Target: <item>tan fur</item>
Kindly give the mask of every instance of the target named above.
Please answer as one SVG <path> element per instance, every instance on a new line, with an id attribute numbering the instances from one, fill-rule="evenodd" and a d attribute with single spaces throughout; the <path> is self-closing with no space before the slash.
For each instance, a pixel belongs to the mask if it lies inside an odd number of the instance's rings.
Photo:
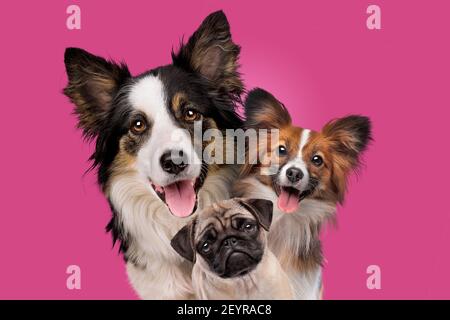
<path id="1" fill-rule="evenodd" d="M 76 105 L 75 112 L 78 118 L 78 125 L 87 139 L 96 141 L 96 149 L 93 155 L 93 167 L 99 170 L 98 180 L 111 207 L 113 218 L 107 228 L 112 231 L 113 241 L 120 240 L 120 248 L 126 260 L 129 279 L 139 296 L 146 299 L 193 299 L 191 275 L 192 266 L 170 248 L 170 241 L 176 232 L 191 219 L 174 217 L 152 187 L 147 174 L 137 162 L 135 155 L 141 151 L 140 147 L 151 134 L 152 129 L 160 127 L 154 137 L 178 127 L 168 123 L 167 127 L 154 125 L 153 120 L 163 123 L 172 115 L 161 113 L 154 119 L 148 119 L 153 108 L 166 108 L 166 94 L 149 97 L 139 94 L 146 91 L 137 82 L 154 79 L 160 93 L 167 90 L 165 83 L 159 83 L 164 72 L 154 71 L 159 75 L 133 77 L 126 66 L 109 61 L 77 48 L 66 48 L 64 59 L 69 82 L 63 92 Z M 196 81 L 201 78 L 202 83 L 193 84 L 192 93 L 203 94 L 210 99 L 213 108 L 217 107 L 229 111 L 228 120 L 239 122 L 233 111 L 244 89 L 238 70 L 239 46 L 233 43 L 228 22 L 222 10 L 209 15 L 186 43 L 181 43 L 178 53 L 172 51 L 172 63 L 168 68 L 168 74 L 180 73 Z M 198 210 L 214 202 L 230 197 L 230 187 L 238 176 L 234 167 L 211 166 L 208 173 L 203 165 L 200 170 L 201 176 L 206 178 L 198 194 Z M 144 119 L 146 131 L 138 132 L 132 123 L 126 135 L 122 126 L 118 132 L 121 136 L 118 153 L 111 165 L 109 156 L 116 152 L 116 145 L 110 150 L 109 140 L 117 137 L 108 135 L 111 125 L 110 116 L 124 106 L 139 111 Z M 182 117 L 184 93 L 179 91 L 171 103 L 176 119 Z M 217 128 L 215 121 L 204 117 L 203 128 Z M 143 97 L 136 103 L 131 101 L 135 95 Z M 161 139 L 161 144 L 167 143 L 168 139 Z M 149 143 L 149 147 L 153 148 L 154 143 Z"/>
<path id="2" fill-rule="evenodd" d="M 318 299 L 321 282 L 321 273 L 322 253 L 320 243 L 318 236 L 322 222 L 332 219 L 336 208 L 333 204 L 311 199 L 307 199 L 303 200 L 298 211 L 290 214 L 286 214 L 280 211 L 277 206 L 277 196 L 272 187 L 265 185 L 258 179 L 254 176 L 250 176 L 238 181 L 233 191 L 233 196 L 252 198 L 260 198 L 270 200 L 274 203 L 274 215 L 268 238 L 268 245 L 270 249 L 277 258 L 280 264 L 287 275 L 294 292 L 294 299 Z"/>
<path id="3" fill-rule="evenodd" d="M 192 265 L 179 256 L 170 246 L 170 240 L 176 232 L 188 222 L 191 218 L 180 218 L 173 216 L 155 194 L 154 197 L 149 197 L 149 193 L 155 193 L 147 180 L 139 178 L 135 166 L 135 155 L 128 153 L 125 147 L 127 137 L 125 135 L 120 142 L 118 154 L 114 160 L 112 167 L 112 174 L 104 191 L 115 205 L 121 211 L 122 222 L 128 230 L 133 230 L 133 241 L 127 253 L 127 258 L 133 262 L 127 263 L 127 271 L 130 282 L 141 298 L 146 299 L 194 299 L 191 276 L 192 270 Z M 199 210 L 204 207 L 213 203 L 230 197 L 229 187 L 237 176 L 236 168 L 230 167 L 216 167 L 210 171 L 205 181 L 204 186 L 199 192 Z"/>
<path id="4" fill-rule="evenodd" d="M 183 103 L 187 102 L 188 100 L 184 93 L 180 92 L 179 92 L 175 94 L 172 99 L 172 109 L 174 110 L 175 114 L 178 114 L 180 110 Z"/>
<path id="5" fill-rule="evenodd" d="M 140 179 L 135 170 L 123 170 L 112 178 L 106 193 L 116 208 L 121 211 L 121 222 L 125 227 L 125 229 L 133 232 L 133 240 L 127 252 L 127 257 L 131 262 L 127 263 L 127 272 L 131 283 L 141 298 L 146 299 L 194 299 L 191 279 L 192 265 L 176 253 L 170 246 L 170 241 L 177 231 L 183 227 L 192 218 L 181 218 L 173 216 L 155 194 L 153 198 L 149 194 L 154 192 L 148 181 Z M 214 173 L 210 173 L 206 179 L 203 187 L 199 194 L 199 209 L 210 204 L 230 197 L 229 187 L 236 178 L 236 171 L 231 167 L 223 167 Z"/>
<path id="6" fill-rule="evenodd" d="M 106 118 L 108 107 L 123 78 L 131 76 L 125 64 L 117 64 L 89 54 L 85 52 L 71 59 L 69 64 L 66 61 L 66 70 L 69 77 L 69 82 L 64 90 L 64 94 L 76 105 L 75 112 L 79 120 L 78 127 L 82 129 L 86 137 L 92 137 L 100 130 L 102 121 Z"/>
<path id="7" fill-rule="evenodd" d="M 134 137 L 125 134 L 121 139 L 119 145 L 119 151 L 111 167 L 111 176 L 104 188 L 104 192 L 121 213 L 121 223 L 129 230 L 133 231 L 132 241 L 127 252 L 127 271 L 130 282 L 140 297 L 144 299 L 195 299 L 191 277 L 192 271 L 192 265 L 179 256 L 170 246 L 170 240 L 195 214 L 188 218 L 181 218 L 173 216 L 159 199 L 148 181 L 139 177 L 136 167 L 136 154 L 129 152 L 126 147 L 127 142 Z M 209 167 L 208 174 L 203 186 L 198 193 L 198 210 L 218 201 L 230 198 L 230 189 L 238 175 L 238 168 L 234 166 L 223 166 L 213 165 Z"/>
<path id="8" fill-rule="evenodd" d="M 197 299 L 230 300 L 245 300 L 292 299 L 293 295 L 287 276 L 283 271 L 278 261 L 271 251 L 266 250 L 260 264 L 253 271 L 248 274 L 238 278 L 225 279 L 221 278 L 207 270 L 205 271 L 206 266 L 202 266 L 203 262 L 198 262 L 193 266 L 192 277 L 193 285 Z"/>
<path id="9" fill-rule="evenodd" d="M 261 174 L 262 164 L 252 165 L 247 164 L 242 173 L 243 178 L 234 186 L 233 195 L 241 197 L 256 197 L 271 200 L 275 203 L 274 214 L 274 220 L 268 238 L 270 248 L 294 284 L 295 297 L 301 299 L 319 299 L 319 282 L 321 278 L 322 252 L 321 243 L 319 237 L 322 224 L 327 221 L 333 220 L 338 200 L 335 183 L 332 177 L 336 175 L 336 180 L 345 182 L 345 174 L 334 168 L 333 156 L 330 142 L 325 134 L 311 131 L 309 141 L 302 151 L 304 161 L 308 164 L 313 154 L 319 154 L 324 157 L 325 165 L 319 169 L 311 165 L 307 166 L 312 176 L 321 178 L 318 188 L 309 198 L 302 201 L 298 212 L 287 214 L 282 213 L 276 206 L 278 198 L 273 175 Z M 275 162 L 281 167 L 300 152 L 299 147 L 300 138 L 304 129 L 290 124 L 279 128 L 279 140 L 277 144 L 270 142 L 270 147 L 265 159 L 270 159 Z M 276 156 L 273 152 L 279 145 L 284 145 L 288 151 L 286 156 Z M 267 162 L 266 167 L 272 166 L 273 162 Z"/>
<path id="10" fill-rule="evenodd" d="M 272 168 L 279 164 L 280 171 L 263 174 L 261 163 L 247 163 L 241 173 L 241 179 L 234 188 L 233 195 L 238 197 L 261 198 L 277 203 L 282 184 L 291 187 L 286 177 L 285 164 L 289 163 L 301 170 L 308 179 L 308 184 L 298 187 L 298 181 L 295 187 L 302 192 L 298 208 L 292 213 L 283 213 L 276 204 L 274 208 L 274 216 L 268 240 L 270 248 L 279 260 L 290 280 L 296 299 L 318 299 L 322 297 L 322 283 L 321 276 L 322 254 L 320 238 L 320 231 L 323 224 L 330 221 L 334 223 L 337 204 L 343 201 L 346 189 L 348 175 L 359 166 L 360 156 L 372 139 L 370 118 L 364 116 L 352 115 L 328 122 L 319 133 L 293 125 L 289 113 L 283 104 L 267 91 L 257 88 L 249 92 L 245 103 L 246 127 L 257 129 L 264 128 L 278 129 L 280 140 L 278 144 L 286 147 L 287 154 L 276 157 L 271 153 L 278 145 L 271 146 L 266 157 L 274 162 L 265 165 Z M 312 160 L 316 156 L 322 157 L 323 162 Z"/>
<path id="11" fill-rule="evenodd" d="M 278 261 L 270 250 L 266 248 L 261 261 L 255 269 L 243 276 L 225 279 L 218 276 L 210 270 L 206 262 L 200 255 L 196 255 L 196 259 L 192 274 L 193 287 L 197 298 L 204 299 L 293 299 L 292 289 L 286 275 L 283 271 Z M 212 206 L 200 212 L 196 219 L 195 230 L 194 246 L 201 237 L 203 232 L 207 226 L 214 225 L 215 229 L 219 230 L 230 225 L 233 217 L 237 216 L 244 217 L 254 217 L 248 211 L 233 200 L 228 200 Z M 265 231 L 261 229 L 259 237 L 265 246 L 267 236 Z"/>
<path id="12" fill-rule="evenodd" d="M 323 129 L 322 132 L 312 132 L 308 143 L 302 151 L 304 161 L 308 162 L 313 155 L 320 155 L 324 161 L 324 165 L 320 168 L 310 165 L 308 168 L 312 176 L 320 178 L 320 183 L 313 196 L 317 199 L 322 199 L 336 203 L 342 201 L 345 194 L 347 181 L 347 176 L 354 166 L 354 162 L 347 157 L 341 155 L 335 151 L 335 144 L 331 138 L 327 134 Z"/>
<path id="13" fill-rule="evenodd" d="M 119 144 L 119 151 L 115 158 L 111 167 L 111 177 L 110 181 L 114 181 L 114 178 L 122 176 L 131 175 L 134 173 L 134 166 L 136 162 L 136 157 L 126 151 L 124 146 L 126 137 L 123 137 Z M 104 193 L 108 195 L 110 183 L 106 183 L 104 187 Z"/>

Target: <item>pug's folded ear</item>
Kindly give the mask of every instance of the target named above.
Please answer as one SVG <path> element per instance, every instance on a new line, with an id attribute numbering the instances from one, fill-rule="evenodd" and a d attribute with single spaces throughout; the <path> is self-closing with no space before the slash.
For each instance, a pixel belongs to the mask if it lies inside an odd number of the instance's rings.
<path id="1" fill-rule="evenodd" d="M 238 202 L 253 215 L 254 215 L 257 220 L 262 227 L 268 232 L 272 221 L 273 211 L 273 205 L 272 201 L 264 199 L 239 199 Z"/>
<path id="2" fill-rule="evenodd" d="M 195 258 L 194 245 L 193 241 L 194 237 L 193 233 L 194 227 L 194 223 L 192 222 L 183 227 L 171 240 L 171 245 L 174 250 L 184 258 L 192 262 L 195 262 Z"/>

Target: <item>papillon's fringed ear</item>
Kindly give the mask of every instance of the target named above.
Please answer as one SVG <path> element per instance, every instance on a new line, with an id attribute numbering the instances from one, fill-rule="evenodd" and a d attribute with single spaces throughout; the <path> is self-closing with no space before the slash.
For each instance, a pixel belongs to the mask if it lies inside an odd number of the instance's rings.
<path id="1" fill-rule="evenodd" d="M 78 125 L 83 131 L 86 137 L 91 138 L 96 136 L 99 132 L 105 119 L 113 99 L 119 88 L 131 75 L 126 65 L 110 62 L 100 57 L 91 54 L 82 49 L 74 48 L 66 48 L 64 59 L 68 79 L 68 83 L 63 92 L 76 106 L 75 111 L 79 121 Z"/>
<path id="2" fill-rule="evenodd" d="M 260 88 L 255 88 L 248 93 L 245 103 L 245 128 L 264 128 L 268 129 L 273 128 L 279 128 L 291 124 L 291 118 L 285 106 L 270 93 Z"/>
<path id="3" fill-rule="evenodd" d="M 212 88 L 218 88 L 216 94 L 221 98 L 226 98 L 226 96 L 234 100 L 238 99 L 243 90 L 244 86 L 238 71 L 239 66 L 238 61 L 240 51 L 240 47 L 233 42 L 231 36 L 229 23 L 223 11 L 217 11 L 207 16 L 200 26 L 189 39 L 187 43 L 181 45 L 178 53 L 172 53 L 172 59 L 174 65 L 200 74 L 204 78 L 208 79 L 213 84 Z"/>
<path id="4" fill-rule="evenodd" d="M 180 230 L 177 233 L 171 240 L 171 245 L 174 250 L 184 258 L 192 262 L 195 262 L 194 238 L 195 220 L 186 225 Z"/>
<path id="5" fill-rule="evenodd" d="M 264 199 L 245 199 L 243 198 L 238 200 L 239 204 L 251 213 L 257 220 L 260 225 L 268 232 L 272 221 L 273 211 L 273 205 L 272 201 Z"/>
<path id="6" fill-rule="evenodd" d="M 331 143 L 330 145 L 334 152 L 337 152 L 341 157 L 347 161 L 347 169 L 354 169 L 358 166 L 360 154 L 365 150 L 372 139 L 371 121 L 368 117 L 356 115 L 352 115 L 346 117 L 334 120 L 330 122 L 323 128 L 322 132 L 324 135 Z"/>

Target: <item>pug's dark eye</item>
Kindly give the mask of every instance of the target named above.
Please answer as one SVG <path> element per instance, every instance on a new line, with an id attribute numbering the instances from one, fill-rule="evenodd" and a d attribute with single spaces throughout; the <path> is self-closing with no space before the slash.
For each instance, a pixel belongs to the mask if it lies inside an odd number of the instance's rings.
<path id="1" fill-rule="evenodd" d="M 248 232 L 250 233 L 255 231 L 256 229 L 256 225 L 252 223 L 245 223 L 243 226 L 244 231 Z"/>
<path id="2" fill-rule="evenodd" d="M 209 242 L 204 242 L 201 248 L 201 249 L 203 253 L 207 253 L 211 250 L 211 246 L 210 246 Z"/>
<path id="3" fill-rule="evenodd" d="M 202 116 L 200 113 L 195 110 L 191 108 L 187 108 L 184 112 L 184 120 L 189 122 L 193 122 L 196 121 L 201 120 Z"/>
<path id="4" fill-rule="evenodd" d="M 322 165 L 323 164 L 323 160 L 321 156 L 317 155 L 314 155 L 311 160 L 311 161 L 314 165 L 318 167 Z"/>
<path id="5" fill-rule="evenodd" d="M 278 148 L 278 155 L 281 156 L 285 156 L 287 153 L 287 149 L 284 145 L 280 145 Z"/>
<path id="6" fill-rule="evenodd" d="M 138 118 L 140 119 L 137 119 L 132 122 L 131 131 L 135 134 L 141 134 L 147 129 L 147 125 L 144 119 Z"/>

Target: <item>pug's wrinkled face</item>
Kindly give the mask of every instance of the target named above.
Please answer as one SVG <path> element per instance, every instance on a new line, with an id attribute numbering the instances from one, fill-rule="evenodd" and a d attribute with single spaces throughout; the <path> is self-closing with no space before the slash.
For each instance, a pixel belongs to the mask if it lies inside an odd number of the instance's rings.
<path id="1" fill-rule="evenodd" d="M 226 278 L 243 275 L 254 269 L 261 260 L 264 251 L 265 241 L 259 225 L 255 217 L 241 207 L 237 206 L 218 214 L 213 214 L 208 218 L 200 222 L 196 233 L 195 246 L 196 254 L 200 255 L 207 264 L 211 271 L 222 277 Z"/>
<path id="2" fill-rule="evenodd" d="M 172 245 L 176 251 L 189 260 L 194 261 L 206 271 L 210 271 L 223 278 L 228 278 L 242 276 L 253 270 L 262 259 L 266 245 L 266 232 L 269 228 L 272 216 L 273 206 L 271 201 L 260 199 L 233 199 L 217 203 L 201 212 L 193 222 L 182 229 L 172 240 Z"/>

